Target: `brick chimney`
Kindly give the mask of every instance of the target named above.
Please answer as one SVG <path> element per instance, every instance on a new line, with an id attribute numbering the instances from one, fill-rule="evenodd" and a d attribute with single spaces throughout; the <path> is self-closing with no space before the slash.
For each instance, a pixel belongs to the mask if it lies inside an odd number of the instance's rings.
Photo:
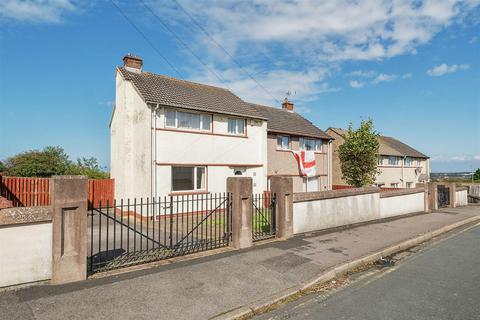
<path id="1" fill-rule="evenodd" d="M 285 109 L 289 111 L 290 112 L 294 112 L 294 104 L 287 99 L 289 98 L 285 98 L 282 104 L 282 109 Z"/>
<path id="2" fill-rule="evenodd" d="M 144 60 L 139 57 L 134 55 L 128 54 L 123 58 L 124 66 L 125 68 L 130 71 L 139 73 L 142 71 L 143 61 Z"/>

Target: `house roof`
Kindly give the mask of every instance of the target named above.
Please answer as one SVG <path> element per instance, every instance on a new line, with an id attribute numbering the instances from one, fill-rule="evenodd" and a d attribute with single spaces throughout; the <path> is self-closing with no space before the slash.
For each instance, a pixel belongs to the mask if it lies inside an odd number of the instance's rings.
<path id="1" fill-rule="evenodd" d="M 297 113 L 278 108 L 267 106 L 250 103 L 249 105 L 256 109 L 263 117 L 267 119 L 267 130 L 274 132 L 318 138 L 325 139 L 333 139 L 330 136 Z"/>
<path id="2" fill-rule="evenodd" d="M 117 67 L 118 70 L 125 80 L 132 81 L 142 98 L 147 102 L 182 108 L 233 115 L 242 116 L 252 118 L 265 119 L 257 110 L 227 89 L 186 81 L 152 73 L 143 71 L 139 73 L 130 71 L 123 67 Z"/>
<path id="3" fill-rule="evenodd" d="M 404 143 L 392 137 L 383 136 L 379 136 L 379 154 L 384 155 L 400 156 L 404 156 L 422 158 L 429 158 L 429 157 L 415 149 Z M 342 137 L 346 134 L 346 131 L 340 128 L 328 128 Z"/>

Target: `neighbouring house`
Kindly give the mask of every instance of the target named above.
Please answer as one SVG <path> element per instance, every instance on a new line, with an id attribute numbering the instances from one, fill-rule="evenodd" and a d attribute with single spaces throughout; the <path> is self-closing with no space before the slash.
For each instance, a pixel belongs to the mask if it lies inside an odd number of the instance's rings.
<path id="1" fill-rule="evenodd" d="M 330 190 L 332 185 L 331 146 L 332 138 L 309 121 L 294 111 L 294 104 L 285 99 L 282 105 L 282 109 L 273 107 L 255 104 L 250 104 L 267 119 L 267 171 L 268 177 L 276 175 L 293 176 L 293 186 L 294 192 L 304 192 Z M 304 177 L 300 173 L 297 161 L 293 155 L 292 150 L 296 151 L 301 150 L 310 150 L 314 151 L 316 164 L 316 175 L 312 177 Z"/>
<path id="2" fill-rule="evenodd" d="M 375 185 L 380 187 L 399 188 L 414 188 L 416 184 L 429 181 L 430 170 L 429 165 L 429 157 L 406 144 L 392 137 L 379 136 L 379 144 L 378 173 L 376 180 Z M 342 176 L 338 150 L 344 140 L 345 130 L 338 128 L 327 128 L 326 133 L 334 138 L 333 143 L 333 175 L 333 185 L 347 185 Z"/>
<path id="3" fill-rule="evenodd" d="M 309 178 L 309 189 L 329 189 L 328 168 L 328 143 L 330 137 L 293 111 L 293 103 L 290 110 L 254 105 L 244 101 L 228 90 L 221 88 L 177 79 L 144 71 L 142 59 L 128 54 L 124 59 L 124 66 L 116 68 L 116 89 L 115 104 L 110 123 L 111 137 L 111 176 L 116 182 L 116 198 L 158 197 L 173 194 L 200 194 L 226 191 L 226 177 L 235 176 L 245 176 L 253 178 L 253 192 L 258 193 L 268 190 L 267 175 L 284 174 L 298 176 L 296 190 L 305 190 L 292 152 L 285 152 L 287 148 L 317 150 L 318 177 Z M 283 151 L 277 151 L 278 133 L 290 139 L 281 143 Z"/>

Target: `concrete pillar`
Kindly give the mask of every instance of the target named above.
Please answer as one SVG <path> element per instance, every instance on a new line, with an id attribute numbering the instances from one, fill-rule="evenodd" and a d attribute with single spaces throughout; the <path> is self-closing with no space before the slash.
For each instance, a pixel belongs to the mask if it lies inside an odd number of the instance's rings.
<path id="1" fill-rule="evenodd" d="M 276 194 L 276 234 L 277 238 L 283 239 L 287 239 L 293 237 L 293 181 L 292 177 L 282 176 L 272 176 L 270 179 L 270 188 L 271 192 Z"/>
<path id="2" fill-rule="evenodd" d="M 86 280 L 87 264 L 87 214 L 88 182 L 87 178 L 82 176 L 54 176 L 51 180 L 52 210 L 53 208 L 52 225 L 53 232 L 52 239 L 52 284 L 59 284 L 82 280 Z"/>
<path id="3" fill-rule="evenodd" d="M 456 185 L 455 183 L 451 183 L 447 186 L 449 187 L 449 192 L 450 206 L 451 208 L 455 208 L 456 206 Z"/>
<path id="4" fill-rule="evenodd" d="M 229 177 L 227 180 L 227 192 L 232 194 L 232 246 L 237 249 L 247 248 L 252 246 L 252 212 L 253 208 L 252 199 L 252 178 L 246 177 Z"/>
<path id="5" fill-rule="evenodd" d="M 428 198 L 428 207 L 429 211 L 427 212 L 430 212 L 434 210 L 438 210 L 438 198 L 437 183 L 432 182 L 428 182 L 427 184 Z"/>

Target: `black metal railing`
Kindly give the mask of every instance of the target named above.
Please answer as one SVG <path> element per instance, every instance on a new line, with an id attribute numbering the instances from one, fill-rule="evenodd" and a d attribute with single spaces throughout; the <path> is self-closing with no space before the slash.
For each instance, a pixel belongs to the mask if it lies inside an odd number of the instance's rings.
<path id="1" fill-rule="evenodd" d="M 230 193 L 217 193 L 215 194 L 182 195 L 163 197 L 153 199 L 147 198 L 120 200 L 113 203 L 99 203 L 97 207 L 90 205 L 89 209 L 88 230 L 88 244 L 89 252 L 87 261 L 89 273 L 93 273 L 136 264 L 145 263 L 177 256 L 228 246 L 231 238 L 231 201 L 232 197 Z"/>
<path id="2" fill-rule="evenodd" d="M 276 231 L 275 213 L 276 203 L 276 197 L 275 193 L 265 192 L 262 194 L 252 194 L 252 235 L 253 241 L 263 240 L 275 237 Z"/>

